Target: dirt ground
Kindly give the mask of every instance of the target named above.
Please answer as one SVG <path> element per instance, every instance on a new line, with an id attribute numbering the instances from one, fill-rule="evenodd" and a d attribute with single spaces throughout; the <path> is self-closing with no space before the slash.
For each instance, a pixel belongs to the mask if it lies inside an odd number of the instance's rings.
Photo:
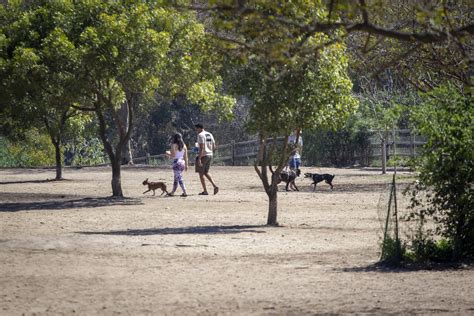
<path id="1" fill-rule="evenodd" d="M 326 172 L 336 174 L 333 192 L 322 182 L 315 193 L 311 192 L 310 179 L 298 178 L 299 192 L 279 192 L 279 227 L 266 227 L 267 199 L 256 173 L 251 167 L 213 167 L 211 171 L 220 188 L 219 195 L 198 196 L 200 181 L 194 172 L 185 173 L 185 181 L 190 195 L 186 198 L 141 194 L 145 189 L 141 182 L 146 178 L 171 184 L 172 172 L 168 169 L 129 167 L 122 170 L 122 184 L 126 200 L 111 199 L 111 171 L 107 168 L 65 169 L 65 181 L 44 181 L 54 177 L 54 170 L 0 169 L 0 315 L 114 315 L 118 314 L 133 315 L 291 315 L 356 313 L 361 314 L 474 314 L 474 269 L 470 266 L 454 269 L 416 270 L 382 269 L 374 266 L 380 255 L 378 245 L 381 234 L 377 210 L 379 198 L 390 178 L 377 171 L 347 169 L 303 168 L 303 172 Z"/>

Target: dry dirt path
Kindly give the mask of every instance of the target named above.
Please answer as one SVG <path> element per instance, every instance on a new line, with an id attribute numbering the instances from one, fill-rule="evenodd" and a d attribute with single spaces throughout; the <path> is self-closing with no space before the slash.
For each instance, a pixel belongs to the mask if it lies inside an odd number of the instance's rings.
<path id="1" fill-rule="evenodd" d="M 390 178 L 377 172 L 343 169 L 306 169 L 302 171 L 322 171 L 336 174 L 334 191 L 330 191 L 327 185 L 320 184 L 316 193 L 310 192 L 309 179 L 297 179 L 301 192 L 279 192 L 279 221 L 282 227 L 266 227 L 267 199 L 257 176 L 251 167 L 212 167 L 212 173 L 221 188 L 217 196 L 197 196 L 200 189 L 198 177 L 192 172 L 185 173 L 185 179 L 190 196 L 186 198 L 143 195 L 144 188 L 141 183 L 145 179 L 172 182 L 172 170 L 151 168 L 128 167 L 123 169 L 122 184 L 127 200 L 110 200 L 110 169 L 103 168 L 65 169 L 65 182 L 43 181 L 54 176 L 53 170 L 2 169 L 0 175 L 0 315 L 143 315 L 208 315 L 288 315 L 361 313 L 366 314 L 474 314 L 474 272 L 472 268 L 415 271 L 378 269 L 373 266 L 379 256 L 380 225 L 377 213 L 378 200 Z"/>

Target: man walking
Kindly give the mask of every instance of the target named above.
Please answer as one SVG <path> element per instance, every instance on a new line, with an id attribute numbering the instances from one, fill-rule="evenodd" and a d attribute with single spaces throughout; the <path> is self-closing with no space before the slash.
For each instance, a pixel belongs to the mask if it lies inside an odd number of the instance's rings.
<path id="1" fill-rule="evenodd" d="M 208 195 L 208 193 L 204 176 L 208 179 L 213 186 L 214 190 L 214 195 L 218 193 L 219 189 L 213 180 L 209 172 L 210 167 L 212 160 L 213 152 L 216 148 L 215 142 L 212 134 L 204 130 L 203 124 L 196 124 L 195 126 L 197 134 L 198 152 L 198 156 L 196 157 L 196 161 L 195 170 L 199 175 L 203 190 L 199 195 Z"/>

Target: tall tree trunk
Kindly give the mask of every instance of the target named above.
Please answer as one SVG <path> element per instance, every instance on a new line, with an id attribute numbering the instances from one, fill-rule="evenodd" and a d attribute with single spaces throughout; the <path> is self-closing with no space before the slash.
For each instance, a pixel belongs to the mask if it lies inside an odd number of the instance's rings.
<path id="1" fill-rule="evenodd" d="M 386 148 L 386 140 L 387 139 L 383 138 L 381 140 L 381 154 L 382 170 L 382 174 L 386 174 L 387 165 Z"/>
<path id="2" fill-rule="evenodd" d="M 279 154 L 280 160 L 275 171 L 273 171 L 271 163 L 272 163 L 272 158 L 277 146 L 276 143 L 276 138 L 274 136 L 270 149 L 267 148 L 268 144 L 266 138 L 266 133 L 261 132 L 259 136 L 259 151 L 255 162 L 254 167 L 261 180 L 269 200 L 268 214 L 267 221 L 267 225 L 274 226 L 278 226 L 277 216 L 278 214 L 278 207 L 277 198 L 278 186 L 280 174 L 287 162 L 290 154 L 288 150 L 288 136 L 285 137 L 284 146 Z"/>
<path id="3" fill-rule="evenodd" d="M 130 139 L 130 136 L 133 125 L 133 108 L 138 99 L 138 94 L 131 93 L 126 91 L 126 100 L 122 108 L 127 110 L 127 122 L 124 122 L 121 115 L 114 108 L 112 101 L 108 99 L 97 90 L 98 102 L 97 101 L 94 106 L 99 122 L 99 134 L 112 164 L 112 187 L 113 197 L 123 197 L 123 194 L 121 186 L 121 173 L 122 153 Z M 107 124 L 104 115 L 104 107 L 109 110 L 115 125 L 118 130 L 118 142 L 114 149 L 107 136 Z"/>
<path id="4" fill-rule="evenodd" d="M 133 165 L 133 158 L 131 150 L 131 142 L 130 140 L 126 142 L 122 150 L 121 157 L 122 155 L 121 162 L 122 165 L 131 164 Z"/>
<path id="5" fill-rule="evenodd" d="M 112 167 L 112 177 L 111 186 L 112 184 L 113 197 L 123 197 L 123 194 L 121 184 L 121 159 L 120 155 L 118 155 L 113 158 L 115 159 L 111 159 Z"/>
<path id="6" fill-rule="evenodd" d="M 278 180 L 274 177 L 276 176 L 280 177 L 276 174 L 272 174 L 272 182 L 267 192 L 267 193 L 269 200 L 269 205 L 267 221 L 267 225 L 274 226 L 278 226 L 277 218 L 278 212 L 277 194 L 278 192 L 277 182 Z"/>
<path id="7" fill-rule="evenodd" d="M 129 164 L 133 164 L 133 159 L 131 151 L 131 143 L 129 138 L 128 142 L 127 140 L 121 151 L 122 160 L 121 158 L 121 164 L 124 165 Z M 119 114 L 124 126 L 128 126 L 130 118 L 129 113 L 129 102 L 126 101 L 122 103 L 122 105 Z"/>
<path id="8" fill-rule="evenodd" d="M 56 171 L 56 180 L 61 180 L 62 178 L 62 164 L 60 142 L 61 141 L 55 140 L 54 139 L 53 144 L 55 149 L 55 153 Z"/>

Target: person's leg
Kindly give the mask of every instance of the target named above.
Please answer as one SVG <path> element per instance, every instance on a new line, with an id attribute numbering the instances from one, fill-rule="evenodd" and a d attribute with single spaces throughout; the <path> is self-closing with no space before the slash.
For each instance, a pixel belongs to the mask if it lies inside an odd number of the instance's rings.
<path id="1" fill-rule="evenodd" d="M 204 175 L 210 182 L 213 186 L 215 189 L 217 186 L 213 180 L 211 175 L 209 173 L 205 173 Z"/>
<path id="2" fill-rule="evenodd" d="M 292 170 L 296 168 L 296 160 L 294 156 L 291 156 L 288 164 L 289 165 L 289 169 Z"/>
<path id="3" fill-rule="evenodd" d="M 178 183 L 180 186 L 183 192 L 182 196 L 187 196 L 186 189 L 182 176 L 185 169 L 185 165 L 184 161 L 181 160 L 179 164 L 178 179 Z"/>
<path id="4" fill-rule="evenodd" d="M 199 175 L 201 183 L 203 190 L 202 194 L 203 193 L 207 193 L 207 191 L 204 175 L 201 171 L 199 174 Z"/>
<path id="5" fill-rule="evenodd" d="M 199 194 L 203 194 L 208 192 L 207 191 L 205 180 L 203 173 L 204 171 L 204 167 L 203 165 L 199 165 L 199 159 L 200 158 L 196 157 L 195 168 L 195 172 L 199 174 L 200 181 L 203 189 L 202 193 Z"/>
<path id="6" fill-rule="evenodd" d="M 169 195 L 173 195 L 175 192 L 177 188 L 179 179 L 179 170 L 176 163 L 173 163 L 172 167 L 173 169 L 174 178 L 172 191 L 169 193 L 167 194 Z"/>
<path id="7" fill-rule="evenodd" d="M 210 157 L 206 157 L 206 162 L 204 166 L 204 175 L 210 182 L 213 186 L 214 191 L 214 195 L 218 193 L 219 189 L 209 173 L 209 171 L 212 161 L 212 156 Z"/>

